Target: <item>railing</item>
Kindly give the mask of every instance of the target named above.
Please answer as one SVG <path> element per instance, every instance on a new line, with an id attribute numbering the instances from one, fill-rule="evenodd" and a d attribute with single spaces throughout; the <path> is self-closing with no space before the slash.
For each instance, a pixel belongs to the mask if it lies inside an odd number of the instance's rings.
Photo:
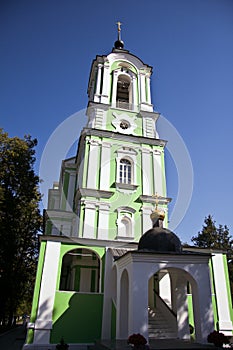
<path id="1" fill-rule="evenodd" d="M 118 101 L 115 102 L 117 103 L 113 103 L 112 106 L 112 107 L 117 108 L 125 109 L 127 110 L 134 111 L 138 111 L 138 106 L 131 103 L 130 103 L 123 101 L 118 100 Z"/>

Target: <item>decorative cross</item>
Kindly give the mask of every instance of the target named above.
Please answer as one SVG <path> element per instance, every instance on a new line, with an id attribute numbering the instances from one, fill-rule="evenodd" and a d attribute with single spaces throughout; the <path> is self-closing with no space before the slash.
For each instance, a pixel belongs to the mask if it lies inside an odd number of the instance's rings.
<path id="1" fill-rule="evenodd" d="M 158 209 L 159 199 L 163 197 L 159 196 L 158 195 L 157 191 L 155 195 L 153 195 L 151 196 L 155 198 L 155 202 L 156 208 L 155 207 L 156 212 Z"/>
<path id="2" fill-rule="evenodd" d="M 118 27 L 118 39 L 120 42 L 121 38 L 121 27 L 122 23 L 119 21 L 116 23 Z"/>
<path id="3" fill-rule="evenodd" d="M 121 31 L 121 26 L 122 24 L 119 20 L 116 24 L 118 25 L 118 33 L 122 32 Z"/>

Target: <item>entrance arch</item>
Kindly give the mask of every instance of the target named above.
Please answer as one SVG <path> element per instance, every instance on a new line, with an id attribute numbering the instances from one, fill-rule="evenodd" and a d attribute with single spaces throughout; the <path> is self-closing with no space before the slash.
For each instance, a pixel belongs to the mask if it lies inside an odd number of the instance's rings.
<path id="1" fill-rule="evenodd" d="M 127 320 L 128 324 L 125 329 L 129 330 L 130 334 L 140 332 L 148 340 L 149 323 L 148 320 L 148 308 L 150 297 L 151 277 L 158 273 L 161 274 L 169 273 L 170 278 L 171 300 L 172 311 L 176 314 L 176 321 L 177 337 L 181 339 L 190 339 L 187 293 L 187 283 L 189 283 L 192 289 L 193 311 L 195 326 L 195 341 L 202 343 L 207 343 L 207 335 L 214 329 L 212 301 L 209 268 L 209 254 L 178 254 L 154 253 L 139 251 L 129 251 L 124 255 L 115 261 L 115 263 L 122 279 L 118 279 L 118 284 L 119 296 L 125 295 L 126 300 L 129 300 L 129 309 L 127 306 Z M 118 304 L 119 316 L 122 311 L 123 304 L 118 299 Z M 121 283 L 124 287 L 126 285 L 127 294 L 126 296 Z M 124 270 L 127 270 L 128 275 L 123 275 Z"/>

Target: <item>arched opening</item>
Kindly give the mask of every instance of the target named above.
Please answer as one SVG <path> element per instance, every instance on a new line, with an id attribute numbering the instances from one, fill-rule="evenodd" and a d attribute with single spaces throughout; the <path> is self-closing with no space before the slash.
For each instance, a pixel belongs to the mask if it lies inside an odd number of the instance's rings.
<path id="1" fill-rule="evenodd" d="M 197 313 L 195 314 L 194 306 L 193 302 L 197 304 L 196 299 L 198 297 L 195 292 L 195 296 L 189 295 L 190 291 L 196 289 L 196 283 L 192 277 L 184 270 L 173 268 L 169 268 L 158 271 L 149 278 L 148 285 L 148 308 L 149 312 L 148 319 L 149 338 L 175 338 L 186 339 L 195 338 L 195 326 L 199 321 Z"/>
<path id="2" fill-rule="evenodd" d="M 120 160 L 119 169 L 119 182 L 122 183 L 127 184 L 131 184 L 132 182 L 132 165 L 130 161 L 127 159 L 123 158 Z"/>
<path id="3" fill-rule="evenodd" d="M 120 292 L 120 316 L 119 321 L 120 339 L 127 339 L 128 335 L 128 317 L 129 297 L 129 283 L 128 274 L 126 270 L 124 270 L 121 277 Z"/>
<path id="4" fill-rule="evenodd" d="M 87 293 L 98 293 L 100 284 L 100 260 L 96 253 L 88 249 L 79 248 L 70 251 L 65 254 L 62 260 L 62 267 L 61 272 L 60 285 L 59 289 L 65 291 L 73 291 Z"/>
<path id="5" fill-rule="evenodd" d="M 127 75 L 121 74 L 118 77 L 117 84 L 116 101 L 116 105 L 118 108 L 122 108 L 129 109 L 129 106 L 132 102 L 132 91 L 131 82 L 130 78 Z"/>

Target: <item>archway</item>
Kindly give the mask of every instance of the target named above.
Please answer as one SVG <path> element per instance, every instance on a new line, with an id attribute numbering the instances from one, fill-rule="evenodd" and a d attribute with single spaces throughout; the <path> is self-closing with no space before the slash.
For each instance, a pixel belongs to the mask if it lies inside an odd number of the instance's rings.
<path id="1" fill-rule="evenodd" d="M 98 293 L 100 289 L 100 260 L 97 254 L 93 251 L 89 249 L 82 248 L 78 248 L 67 252 L 63 257 L 62 261 L 62 265 L 60 281 L 60 285 L 59 289 L 65 291 L 73 291 L 85 293 Z"/>
<path id="2" fill-rule="evenodd" d="M 194 329 L 199 329 L 199 312 L 195 307 L 196 305 L 197 308 L 199 296 L 198 297 L 197 283 L 191 275 L 184 270 L 177 268 L 169 268 L 159 270 L 149 278 L 148 285 L 148 308 L 149 312 L 148 319 L 148 329 L 150 338 L 171 338 L 190 339 L 191 334 L 193 337 Z"/>

